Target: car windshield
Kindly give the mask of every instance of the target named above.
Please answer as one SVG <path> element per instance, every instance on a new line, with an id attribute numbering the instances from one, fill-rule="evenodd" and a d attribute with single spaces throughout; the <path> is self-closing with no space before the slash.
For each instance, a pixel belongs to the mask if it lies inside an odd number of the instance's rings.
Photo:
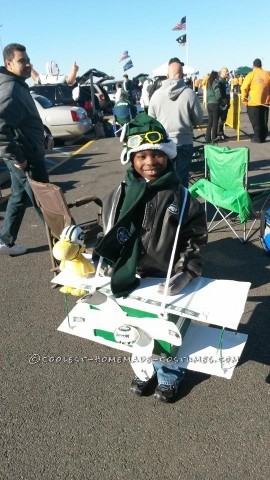
<path id="1" fill-rule="evenodd" d="M 77 105 L 72 96 L 72 86 L 61 84 L 57 84 L 55 85 L 36 85 L 31 88 L 31 93 L 35 93 L 36 95 L 45 97 L 51 101 L 53 105 Z"/>
<path id="2" fill-rule="evenodd" d="M 34 97 L 35 101 L 36 101 L 45 109 L 53 107 L 53 105 L 51 101 L 47 98 L 43 96 L 36 96 Z"/>

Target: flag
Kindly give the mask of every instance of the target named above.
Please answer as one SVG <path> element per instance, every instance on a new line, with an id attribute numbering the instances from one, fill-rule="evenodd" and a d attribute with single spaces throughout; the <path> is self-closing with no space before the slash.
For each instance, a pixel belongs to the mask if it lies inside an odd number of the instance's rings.
<path id="1" fill-rule="evenodd" d="M 128 51 L 124 51 L 120 57 L 119 62 L 120 62 L 126 59 L 127 58 L 129 58 Z"/>
<path id="2" fill-rule="evenodd" d="M 186 34 L 185 34 L 181 36 L 176 39 L 177 42 L 182 46 L 184 46 L 186 42 Z"/>
<path id="3" fill-rule="evenodd" d="M 123 70 L 126 71 L 131 68 L 133 67 L 133 65 L 132 60 L 130 60 L 123 66 Z"/>
<path id="4" fill-rule="evenodd" d="M 181 19 L 181 21 L 171 30 L 186 30 L 186 16 Z"/>

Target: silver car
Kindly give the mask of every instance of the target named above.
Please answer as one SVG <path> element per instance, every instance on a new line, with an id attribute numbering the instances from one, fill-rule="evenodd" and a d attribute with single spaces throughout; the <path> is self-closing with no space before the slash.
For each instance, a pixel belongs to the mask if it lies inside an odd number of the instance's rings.
<path id="1" fill-rule="evenodd" d="M 45 131 L 50 134 L 56 139 L 61 139 L 66 140 L 74 138 L 79 138 L 81 137 L 92 128 L 92 122 L 83 108 L 76 106 L 54 106 L 50 100 L 43 96 L 31 93 L 34 100 L 43 123 Z"/>

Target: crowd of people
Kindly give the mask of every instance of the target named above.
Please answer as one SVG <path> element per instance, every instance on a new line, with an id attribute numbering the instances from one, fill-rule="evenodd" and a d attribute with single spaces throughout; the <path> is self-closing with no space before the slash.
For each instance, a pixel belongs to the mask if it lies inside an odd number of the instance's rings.
<path id="1" fill-rule="evenodd" d="M 138 113 L 134 103 L 132 83 L 125 73 L 116 105 L 131 109 L 131 118 L 122 130 L 123 148 L 120 159 L 122 164 L 128 166 L 124 180 L 103 201 L 104 234 L 97 240 L 94 255 L 105 258 L 111 270 L 111 288 L 115 297 L 128 295 L 138 286 L 140 277 L 150 276 L 166 278 L 180 217 L 182 222 L 178 237 L 168 289 L 168 295 L 178 295 L 192 279 L 201 275 L 203 266 L 203 249 L 207 241 L 207 227 L 204 207 L 188 192 L 189 174 L 193 153 L 193 129 L 202 123 L 203 111 L 198 96 L 199 84 L 194 82 L 192 88 L 185 83 L 183 72 L 183 62 L 175 57 L 169 60 L 167 78 L 153 89 L 153 85 L 147 78 L 142 88 L 143 112 Z M 4 66 L 0 68 L 0 157 L 5 163 L 10 173 L 12 194 L 9 199 L 0 235 L 0 255 L 18 255 L 26 253 L 27 248 L 16 244 L 17 237 L 29 198 L 39 214 L 28 180 L 28 176 L 40 182 L 49 182 L 44 159 L 44 137 L 43 126 L 26 81 L 34 73 L 25 46 L 18 44 L 9 44 L 3 50 Z M 253 71 L 245 77 L 241 89 L 242 101 L 247 107 L 250 120 L 254 130 L 254 141 L 261 142 L 265 141 L 268 131 L 266 124 L 268 117 L 268 109 L 265 104 L 270 93 L 270 79 L 268 74 L 262 70 L 260 59 L 255 59 Z M 212 71 L 206 83 L 207 95 L 208 124 L 206 132 L 206 142 L 214 142 L 218 136 L 224 137 L 224 124 L 229 107 L 230 93 L 228 78 L 229 70 L 224 67 L 220 72 Z M 155 398 L 163 402 L 173 402 L 177 396 L 185 373 L 178 362 L 165 363 L 155 360 L 154 365 L 155 371 L 151 380 L 143 381 L 137 377 L 132 379 L 131 392 L 144 396 L 155 383 Z M 159 291 L 164 293 L 164 284 L 160 284 Z M 110 218 L 110 229 L 106 228 Z"/>
<path id="2" fill-rule="evenodd" d="M 270 97 L 270 73 L 262 69 L 262 61 L 258 58 L 253 61 L 253 70 L 244 76 L 240 75 L 236 76 L 230 75 L 228 68 L 224 67 L 218 72 L 214 70 L 204 79 L 203 84 L 206 89 L 206 101 L 208 116 L 208 123 L 206 133 L 206 143 L 215 143 L 226 139 L 224 132 L 224 125 L 226 121 L 230 103 L 231 93 L 240 95 L 242 104 L 247 107 L 247 113 L 253 129 L 254 135 L 251 141 L 254 143 L 264 143 L 268 134 L 268 124 Z"/>
<path id="3" fill-rule="evenodd" d="M 241 95 L 242 104 L 247 107 L 247 113 L 253 129 L 254 135 L 252 139 L 252 143 L 261 143 L 265 142 L 268 132 L 269 102 L 270 104 L 270 74 L 262 69 L 262 64 L 260 59 L 254 59 L 252 71 L 244 75 L 235 75 L 226 67 L 222 67 L 219 72 L 214 70 L 207 74 L 201 82 L 197 76 L 184 78 L 182 72 L 182 86 L 189 87 L 197 96 L 200 88 L 205 88 L 206 92 L 206 106 L 208 117 L 205 139 L 206 143 L 217 143 L 227 139 L 224 129 L 231 100 L 233 94 L 237 94 Z M 141 86 L 140 105 L 147 114 L 149 110 L 151 116 L 154 115 L 153 107 L 149 108 L 153 94 L 161 88 L 160 92 L 162 92 L 172 72 L 168 71 L 167 79 L 159 78 L 154 80 L 147 78 Z M 173 121 L 170 115 L 164 113 L 160 118 L 165 127 L 171 134 L 171 128 L 168 124 Z M 187 147 L 182 146 L 193 143 L 190 140 L 187 142 L 182 139 L 181 142 L 182 154 Z M 186 174 L 178 170 L 183 176 L 183 184 L 187 185 Z M 181 64 L 180 60 L 173 58 L 177 62 Z M 173 138 L 177 132 L 174 130 Z M 170 102 L 170 107 L 174 104 Z M 201 123 L 196 120 L 197 124 Z"/>

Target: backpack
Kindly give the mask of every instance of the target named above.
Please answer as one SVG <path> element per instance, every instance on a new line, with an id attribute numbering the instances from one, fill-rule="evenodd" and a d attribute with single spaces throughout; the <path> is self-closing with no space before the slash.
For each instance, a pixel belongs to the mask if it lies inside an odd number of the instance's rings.
<path id="1" fill-rule="evenodd" d="M 263 248 L 268 255 L 270 255 L 270 208 L 266 208 L 268 209 L 264 209 L 261 211 L 260 222 L 260 240 Z"/>
<path id="2" fill-rule="evenodd" d="M 154 92 L 161 87 L 162 83 L 163 80 L 167 78 L 168 77 L 158 77 L 153 81 L 151 86 L 148 92 L 149 96 L 149 100 L 150 100 Z"/>

